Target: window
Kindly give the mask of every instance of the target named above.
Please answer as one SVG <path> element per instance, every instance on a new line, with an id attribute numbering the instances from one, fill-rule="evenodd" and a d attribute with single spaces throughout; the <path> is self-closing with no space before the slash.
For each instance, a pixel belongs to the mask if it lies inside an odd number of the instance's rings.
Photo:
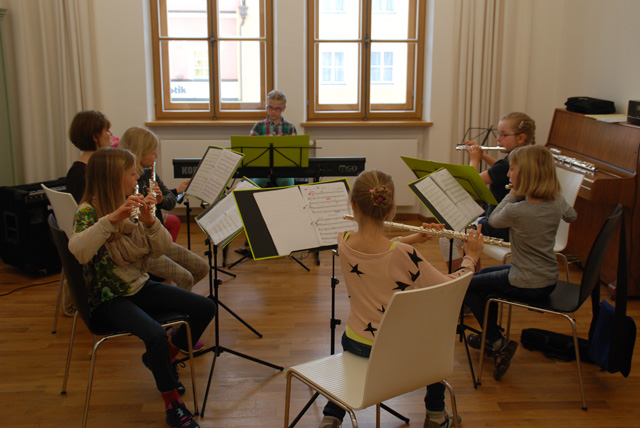
<path id="1" fill-rule="evenodd" d="M 272 1 L 266 0 L 151 0 L 154 66 L 155 106 L 157 119 L 262 119 L 264 115 L 266 93 L 273 88 Z"/>
<path id="2" fill-rule="evenodd" d="M 331 0 L 308 0 L 308 85 L 309 91 L 308 120 L 374 120 L 422 119 L 422 101 L 426 0 L 355 0 L 335 3 Z M 342 8 L 339 15 L 330 7 L 339 3 Z"/>

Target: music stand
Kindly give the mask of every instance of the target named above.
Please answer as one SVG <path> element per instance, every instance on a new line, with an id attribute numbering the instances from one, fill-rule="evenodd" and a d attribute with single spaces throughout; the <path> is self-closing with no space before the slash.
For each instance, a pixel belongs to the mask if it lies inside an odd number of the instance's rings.
<path id="1" fill-rule="evenodd" d="M 451 216 L 433 201 L 429 201 L 421 189 L 426 188 L 417 184 L 422 180 L 428 179 L 431 174 L 435 174 L 441 171 L 446 171 L 476 202 L 491 203 L 497 204 L 494 197 L 474 167 L 470 166 L 450 164 L 418 159 L 401 157 L 419 179 L 417 181 L 409 184 L 410 189 L 415 193 L 418 198 L 429 210 L 439 222 L 447 224 L 449 229 L 458 230 L 460 217 L 455 217 L 458 227 L 452 226 Z M 478 385 L 467 341 L 466 330 L 479 334 L 478 330 L 471 328 L 464 323 L 464 312 L 461 306 L 458 326 L 456 331 L 459 336 L 459 340 L 464 342 L 464 344 L 474 388 Z M 463 219 L 463 223 L 467 224 L 475 218 L 473 212 L 469 210 L 458 213 Z M 453 238 L 449 242 L 449 273 L 451 273 L 451 267 L 453 251 Z"/>
<path id="2" fill-rule="evenodd" d="M 307 168 L 309 163 L 309 135 L 288 135 L 284 136 L 230 136 L 232 150 L 244 155 L 241 165 L 243 167 L 264 168 L 267 173 L 266 175 L 269 179 L 269 187 L 276 187 L 276 177 L 287 177 L 286 168 Z"/>
<path id="3" fill-rule="evenodd" d="M 218 274 L 217 251 L 219 246 L 225 247 L 241 232 L 242 228 L 239 215 L 233 199 L 230 195 L 225 195 L 195 219 L 198 224 L 207 235 L 206 244 L 208 248 L 207 254 L 210 268 L 209 277 L 209 297 L 215 302 L 259 337 L 262 338 L 262 334 L 255 329 L 227 306 L 219 299 L 218 292 L 219 285 L 223 282 L 219 279 Z M 282 371 L 283 367 L 275 365 L 266 361 L 250 356 L 220 345 L 219 322 L 219 314 L 214 318 L 215 342 L 214 346 L 198 352 L 194 356 L 199 356 L 210 352 L 214 353 L 201 412 L 204 415 L 214 369 L 217 357 L 224 352 Z M 255 185 L 248 180 L 243 180 L 237 187 L 248 189 L 255 188 Z M 181 363 L 189 357 L 176 361 Z"/>

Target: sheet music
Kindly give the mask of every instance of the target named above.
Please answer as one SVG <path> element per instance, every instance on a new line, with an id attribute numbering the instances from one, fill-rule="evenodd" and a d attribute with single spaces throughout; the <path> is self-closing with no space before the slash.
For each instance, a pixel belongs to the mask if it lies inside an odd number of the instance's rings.
<path id="1" fill-rule="evenodd" d="M 229 150 L 216 147 L 209 147 L 188 187 L 185 191 L 186 194 L 196 197 L 208 203 L 213 204 L 223 190 L 243 156 Z"/>
<path id="2" fill-rule="evenodd" d="M 484 212 L 445 168 L 433 173 L 421 180 L 415 183 L 416 190 L 420 191 L 437 212 L 438 215 L 456 231 L 460 231 L 464 229 L 466 225 Z"/>
<path id="3" fill-rule="evenodd" d="M 354 222 L 344 219 L 344 214 L 351 212 L 348 195 L 344 183 L 340 182 L 334 183 L 325 183 L 313 185 L 300 186 L 300 191 L 306 204 L 309 208 L 311 213 L 312 219 L 316 226 L 315 228 L 319 246 L 328 246 L 337 244 L 337 236 L 339 232 L 354 229 Z"/>
<path id="4" fill-rule="evenodd" d="M 214 245 L 221 245 L 241 231 L 243 228 L 241 217 L 234 199 L 231 194 L 227 194 L 216 204 L 211 206 L 195 219 L 198 224 L 211 239 Z M 232 190 L 255 189 L 259 187 L 247 180 L 243 180 Z"/>
<path id="5" fill-rule="evenodd" d="M 319 246 L 309 208 L 307 206 L 297 186 L 277 190 L 255 193 L 254 197 L 269 231 L 279 255 L 287 255 L 295 251 L 308 248 L 314 248 Z"/>
<path id="6" fill-rule="evenodd" d="M 431 177 L 449 197 L 461 212 L 465 219 L 469 219 L 467 224 L 471 221 L 484 213 L 484 210 L 480 207 L 451 174 L 448 170 L 444 169 L 431 175 Z"/>

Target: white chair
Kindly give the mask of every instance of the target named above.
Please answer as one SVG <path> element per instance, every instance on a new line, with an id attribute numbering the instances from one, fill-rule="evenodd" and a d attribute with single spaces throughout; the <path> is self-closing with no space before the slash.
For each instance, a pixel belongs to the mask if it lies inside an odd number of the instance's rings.
<path id="1" fill-rule="evenodd" d="M 348 411 L 354 428 L 358 426 L 354 411 L 376 404 L 376 424 L 380 427 L 380 403 L 389 399 L 436 382 L 443 382 L 450 392 L 455 425 L 458 426 L 457 408 L 453 389 L 445 379 L 453 373 L 454 349 L 459 311 L 472 274 L 469 273 L 454 280 L 431 287 L 394 293 L 384 314 L 369 359 L 345 352 L 298 365 L 287 369 L 287 378 L 284 426 L 288 427 L 292 376 Z"/>
<path id="2" fill-rule="evenodd" d="M 584 174 L 579 173 L 562 168 L 556 166 L 556 173 L 562 189 L 562 195 L 569 205 L 573 206 L 574 204 L 584 176 Z M 561 257 L 564 263 L 567 280 L 569 282 L 569 272 L 568 261 L 566 257 L 562 252 L 566 248 L 569 234 L 569 223 L 561 221 L 558 228 L 554 248 L 556 255 Z M 507 264 L 507 260 L 511 255 L 511 250 L 507 247 L 501 247 L 493 245 L 484 245 L 483 253 L 497 260 L 501 260 L 503 264 Z"/>
<path id="3" fill-rule="evenodd" d="M 45 192 L 60 228 L 65 232 L 69 239 L 73 233 L 73 223 L 75 214 L 78 206 L 75 200 L 71 194 L 50 189 L 42 183 L 41 186 Z M 57 299 L 53 325 L 52 334 L 56 333 L 59 311 L 64 285 L 64 269 L 61 270 L 60 282 Z"/>

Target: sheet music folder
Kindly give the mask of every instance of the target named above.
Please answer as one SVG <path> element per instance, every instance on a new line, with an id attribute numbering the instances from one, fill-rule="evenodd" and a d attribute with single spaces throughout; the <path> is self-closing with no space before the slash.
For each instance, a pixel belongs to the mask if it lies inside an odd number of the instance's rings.
<path id="1" fill-rule="evenodd" d="M 451 164 L 402 156 L 401 157 L 418 179 L 432 173 L 442 168 L 447 169 L 456 180 L 467 192 L 474 200 L 492 205 L 498 205 L 497 201 L 479 174 L 475 167 L 468 165 Z"/>
<path id="2" fill-rule="evenodd" d="M 209 146 L 205 152 L 183 194 L 195 197 L 207 203 L 212 204 L 224 193 L 227 184 L 231 179 L 241 160 L 243 155 L 230 150 L 215 146 Z"/>
<path id="3" fill-rule="evenodd" d="M 409 184 L 410 188 L 440 223 L 445 224 L 447 229 L 457 231 L 461 231 L 471 222 L 484 213 L 484 209 L 480 207 L 451 174 L 447 169 L 442 168 L 434 172 L 427 175 Z"/>
<path id="4" fill-rule="evenodd" d="M 345 213 L 350 213 L 349 198 L 349 186 L 346 179 L 327 181 L 280 188 L 269 188 L 250 190 L 237 190 L 232 193 L 240 213 L 252 254 L 254 259 L 261 259 L 285 256 L 297 251 L 331 249 L 337 246 L 337 232 L 354 229 L 354 223 L 343 218 Z"/>
<path id="5" fill-rule="evenodd" d="M 309 135 L 288 135 L 286 136 L 230 136 L 231 149 L 244 155 L 241 166 L 246 167 L 308 167 L 309 151 Z"/>

